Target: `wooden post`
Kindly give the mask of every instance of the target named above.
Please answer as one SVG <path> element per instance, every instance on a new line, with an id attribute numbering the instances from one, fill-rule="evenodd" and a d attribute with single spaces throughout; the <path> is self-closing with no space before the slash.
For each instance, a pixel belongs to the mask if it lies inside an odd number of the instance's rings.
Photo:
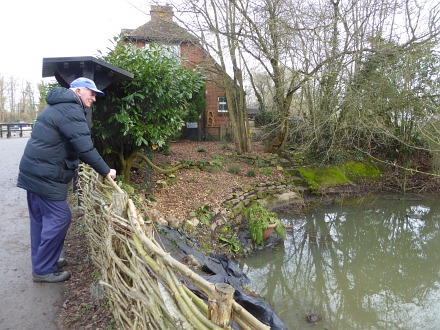
<path id="1" fill-rule="evenodd" d="M 215 283 L 215 289 L 214 298 L 208 300 L 208 318 L 214 323 L 222 327 L 228 327 L 232 313 L 233 295 L 235 291 L 231 285 L 224 283 Z"/>
<path id="2" fill-rule="evenodd" d="M 127 210 L 128 196 L 126 193 L 114 192 L 112 195 L 112 209 L 115 214 L 122 217 L 126 217 L 127 213 Z"/>

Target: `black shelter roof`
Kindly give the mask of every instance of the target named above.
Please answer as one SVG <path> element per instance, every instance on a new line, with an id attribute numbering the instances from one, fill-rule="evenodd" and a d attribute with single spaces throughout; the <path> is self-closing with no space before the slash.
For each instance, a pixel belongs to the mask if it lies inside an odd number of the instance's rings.
<path id="1" fill-rule="evenodd" d="M 104 89 L 114 83 L 130 80 L 133 78 L 133 74 L 100 59 L 90 56 L 83 56 L 81 57 L 59 57 L 43 58 L 42 71 L 42 77 L 55 77 L 59 84 L 64 87 L 68 88 L 73 80 L 79 77 L 85 77 L 93 80 L 99 89 Z"/>

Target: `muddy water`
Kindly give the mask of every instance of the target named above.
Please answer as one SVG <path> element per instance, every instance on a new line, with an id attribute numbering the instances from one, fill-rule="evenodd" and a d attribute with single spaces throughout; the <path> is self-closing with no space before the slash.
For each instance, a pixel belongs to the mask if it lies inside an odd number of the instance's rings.
<path id="1" fill-rule="evenodd" d="M 312 329 L 440 329 L 440 197 L 424 197 L 420 200 L 393 196 L 378 196 L 360 201 L 345 201 L 340 205 L 323 208 L 305 216 L 291 216 L 287 214 L 280 214 L 285 224 L 292 227 L 284 244 L 272 251 L 259 252 L 239 263 L 252 282 L 250 288 L 264 296 L 290 329 L 309 329 L 306 316 L 313 313 L 321 319 Z"/>

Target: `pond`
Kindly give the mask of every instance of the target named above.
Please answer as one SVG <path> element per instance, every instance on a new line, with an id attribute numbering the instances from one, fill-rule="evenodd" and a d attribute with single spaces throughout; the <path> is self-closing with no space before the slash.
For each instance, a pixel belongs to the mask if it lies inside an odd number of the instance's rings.
<path id="1" fill-rule="evenodd" d="M 305 316 L 314 313 L 322 318 L 312 329 L 440 329 L 440 205 L 438 197 L 411 198 L 395 196 L 377 196 L 373 198 L 353 201 L 344 200 L 341 204 L 316 210 L 306 215 L 279 214 L 285 224 L 290 227 L 285 242 L 273 250 L 260 251 L 240 261 L 239 265 L 251 280 L 250 288 L 266 299 L 285 323 L 289 329 L 299 329 L 310 328 Z"/>

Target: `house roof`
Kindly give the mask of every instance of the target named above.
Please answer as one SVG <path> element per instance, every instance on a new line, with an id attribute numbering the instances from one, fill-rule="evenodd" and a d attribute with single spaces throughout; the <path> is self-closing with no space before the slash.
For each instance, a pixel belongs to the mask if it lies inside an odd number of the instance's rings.
<path id="1" fill-rule="evenodd" d="M 125 40 L 130 41 L 143 41 L 147 43 L 152 42 L 167 44 L 198 43 L 198 38 L 190 33 L 173 21 L 173 14 L 172 7 L 168 6 L 151 6 L 151 20 L 145 24 L 140 26 L 136 29 L 130 30 L 125 29 L 121 31 Z"/>

